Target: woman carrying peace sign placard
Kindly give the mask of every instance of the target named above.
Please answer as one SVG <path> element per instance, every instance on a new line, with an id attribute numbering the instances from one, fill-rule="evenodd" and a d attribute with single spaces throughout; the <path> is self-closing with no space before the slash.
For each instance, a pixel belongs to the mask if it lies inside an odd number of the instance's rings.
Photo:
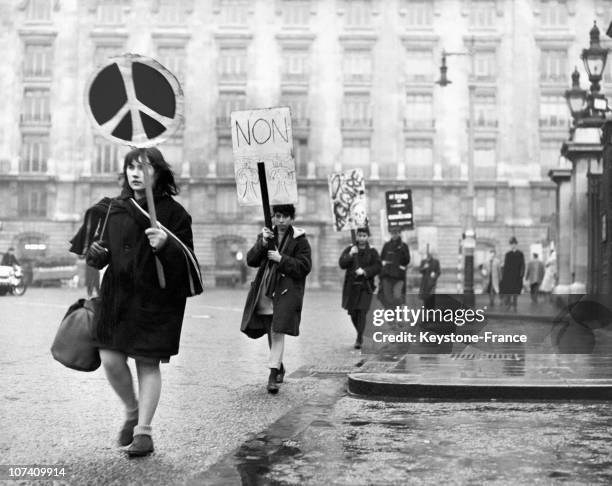
<path id="1" fill-rule="evenodd" d="M 133 149 L 125 157 L 123 171 L 125 178 L 121 196 L 112 199 L 104 198 L 85 213 L 85 222 L 72 241 L 71 252 L 85 254 L 89 265 L 99 268 L 108 265 L 100 290 L 101 301 L 95 319 L 100 357 L 110 384 L 125 405 L 126 419 L 119 435 L 119 445 L 124 446 L 130 445 L 126 452 L 131 456 L 145 456 L 153 451 L 151 423 L 159 400 L 161 388 L 160 362 L 168 362 L 178 351 L 186 298 L 202 292 L 202 282 L 198 263 L 193 252 L 193 241 L 190 214 L 171 197 L 178 193 L 172 170 L 158 148 Z M 147 210 L 142 159 L 148 159 L 153 169 L 152 187 L 159 226 L 152 229 Z M 135 359 L 138 381 L 138 399 L 134 391 L 132 375 L 127 363 L 127 357 Z M 164 279 L 158 279 L 155 259 L 160 260 Z M 102 225 L 104 230 L 95 241 L 95 229 Z"/>

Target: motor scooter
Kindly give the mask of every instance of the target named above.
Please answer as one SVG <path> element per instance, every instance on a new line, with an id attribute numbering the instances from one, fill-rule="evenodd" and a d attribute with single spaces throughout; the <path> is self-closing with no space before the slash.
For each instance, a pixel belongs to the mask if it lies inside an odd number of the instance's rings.
<path id="1" fill-rule="evenodd" d="M 10 266 L 0 265 L 0 296 L 6 295 L 8 292 L 16 296 L 22 296 L 26 290 L 22 268 L 18 265 Z"/>

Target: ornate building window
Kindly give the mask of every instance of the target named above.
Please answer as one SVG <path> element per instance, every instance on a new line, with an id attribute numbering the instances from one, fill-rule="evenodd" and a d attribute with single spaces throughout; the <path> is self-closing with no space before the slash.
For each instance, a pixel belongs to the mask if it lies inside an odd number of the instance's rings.
<path id="1" fill-rule="evenodd" d="M 408 129 L 421 128 L 431 128 L 434 126 L 433 105 L 433 95 L 430 93 L 408 93 L 406 96 L 406 109 L 404 123 L 404 127 Z"/>
<path id="2" fill-rule="evenodd" d="M 19 217 L 47 217 L 47 190 L 44 183 L 19 183 L 18 206 L 18 213 Z"/>
<path id="3" fill-rule="evenodd" d="M 543 128 L 559 128 L 564 129 L 568 127 L 570 118 L 566 102 L 564 96 L 560 94 L 547 94 L 540 97 L 540 112 L 539 125 Z"/>
<path id="4" fill-rule="evenodd" d="M 471 0 L 468 13 L 468 23 L 470 28 L 475 29 L 491 29 L 496 27 L 496 16 L 497 8 L 495 0 Z"/>
<path id="5" fill-rule="evenodd" d="M 99 44 L 95 46 L 94 57 L 94 62 L 96 66 L 99 66 L 107 64 L 109 58 L 123 54 L 125 52 L 125 48 L 123 43 L 120 44 L 116 43 L 105 43 L 103 44 Z"/>
<path id="6" fill-rule="evenodd" d="M 218 72 L 221 82 L 234 82 L 238 81 L 242 82 L 246 82 L 247 76 L 247 51 L 246 47 L 221 47 L 219 53 Z"/>
<path id="7" fill-rule="evenodd" d="M 26 88 L 24 92 L 21 119 L 22 123 L 34 123 L 38 124 L 43 123 L 49 123 L 51 119 L 50 110 L 50 89 Z"/>
<path id="8" fill-rule="evenodd" d="M 566 0 L 540 0 L 540 23 L 543 28 L 566 28 L 568 25 L 568 5 Z"/>
<path id="9" fill-rule="evenodd" d="M 282 51 L 282 82 L 296 82 L 307 83 L 309 75 L 309 52 L 307 49 L 293 48 L 284 48 Z"/>
<path id="10" fill-rule="evenodd" d="M 52 9 L 53 5 L 52 4 L 53 0 L 26 0 L 26 20 L 29 22 L 50 22 L 51 20 Z"/>
<path id="11" fill-rule="evenodd" d="M 163 25 L 182 25 L 187 21 L 185 0 L 159 0 L 158 19 L 159 23 Z"/>
<path id="12" fill-rule="evenodd" d="M 311 4 L 310 0 L 282 0 L 280 7 L 282 14 L 283 25 L 287 27 L 304 27 L 308 25 L 310 21 L 310 16 Z"/>
<path id="13" fill-rule="evenodd" d="M 29 43 L 25 45 L 23 72 L 24 78 L 47 78 L 52 76 L 52 57 L 53 53 L 52 46 L 47 44 Z"/>
<path id="14" fill-rule="evenodd" d="M 474 142 L 474 175 L 476 179 L 486 180 L 495 179 L 497 174 L 496 165 L 496 139 L 487 139 L 476 139 Z"/>
<path id="15" fill-rule="evenodd" d="M 480 222 L 493 222 L 496 218 L 496 191 L 493 189 L 477 189 L 475 192 L 475 211 L 476 220 Z"/>
<path id="16" fill-rule="evenodd" d="M 357 28 L 370 27 L 372 23 L 372 14 L 373 12 L 371 0 L 344 0 L 345 12 L 345 25 L 349 28 Z"/>
<path id="17" fill-rule="evenodd" d="M 559 167 L 559 163 L 561 155 L 560 151 L 562 145 L 565 140 L 563 139 L 545 139 L 540 141 L 540 158 L 541 178 L 548 178 L 548 170 Z"/>
<path id="18" fill-rule="evenodd" d="M 232 111 L 244 110 L 246 106 L 246 95 L 242 92 L 220 92 L 217 108 L 217 126 L 230 129 L 230 116 Z"/>
<path id="19" fill-rule="evenodd" d="M 343 169 L 362 169 L 365 177 L 369 177 L 371 164 L 370 157 L 370 137 L 344 137 L 343 141 L 342 156 L 343 163 L 342 164 Z"/>
<path id="20" fill-rule="evenodd" d="M 218 177 L 234 177 L 234 167 L 232 147 L 232 142 L 230 137 L 221 137 L 218 139 L 217 152 L 217 168 L 216 173 Z"/>
<path id="21" fill-rule="evenodd" d="M 47 173 L 47 162 L 49 154 L 49 139 L 48 135 L 23 135 L 22 144 L 20 163 L 20 173 Z"/>
<path id="22" fill-rule="evenodd" d="M 406 50 L 405 74 L 408 82 L 428 82 L 432 81 L 435 70 L 432 49 L 421 49 L 411 48 Z"/>
<path id="23" fill-rule="evenodd" d="M 125 23 L 125 4 L 124 0 L 97 0 L 96 15 L 96 23 L 99 25 L 121 25 Z"/>
<path id="24" fill-rule="evenodd" d="M 426 179 L 431 179 L 433 176 L 433 144 L 431 139 L 405 139 L 404 158 L 407 178 Z"/>
<path id="25" fill-rule="evenodd" d="M 410 28 L 431 28 L 433 25 L 433 16 L 434 0 L 402 0 L 401 7 L 405 14 L 406 19 L 405 21 L 405 25 Z"/>
<path id="26" fill-rule="evenodd" d="M 497 56 L 495 50 L 479 50 L 474 53 L 474 75 L 477 81 L 491 81 L 495 79 L 497 72 L 496 66 L 497 64 Z"/>
<path id="27" fill-rule="evenodd" d="M 216 215 L 221 218 L 227 219 L 234 218 L 239 214 L 239 209 L 236 188 L 233 186 L 227 187 L 217 186 L 216 197 Z"/>
<path id="28" fill-rule="evenodd" d="M 94 156 L 92 169 L 92 173 L 101 175 L 108 174 L 117 174 L 122 166 L 122 159 L 127 150 L 122 148 L 117 144 L 111 142 L 101 137 L 96 137 L 94 144 Z"/>
<path id="29" fill-rule="evenodd" d="M 429 188 L 416 188 L 412 190 L 413 210 L 415 220 L 425 221 L 433 219 L 433 190 Z"/>
<path id="30" fill-rule="evenodd" d="M 292 120 L 292 126 L 294 130 L 297 128 L 309 128 L 308 99 L 307 93 L 303 92 L 283 92 L 281 96 L 280 105 L 283 106 L 289 106 L 290 108 Z"/>
<path id="31" fill-rule="evenodd" d="M 248 22 L 248 17 L 250 5 L 249 0 L 218 0 L 218 9 L 220 13 L 220 24 L 227 26 L 237 25 L 240 26 L 246 26 Z"/>
<path id="32" fill-rule="evenodd" d="M 157 49 L 157 60 L 175 75 L 181 84 L 183 84 L 185 77 L 185 63 L 186 55 L 184 46 L 178 46 L 160 45 Z"/>
<path id="33" fill-rule="evenodd" d="M 566 83 L 568 76 L 567 57 L 568 59 L 567 49 L 551 48 L 541 48 L 540 65 L 540 82 Z"/>
<path id="34" fill-rule="evenodd" d="M 372 126 L 372 122 L 370 102 L 370 98 L 368 94 L 355 93 L 353 94 L 345 94 L 342 110 L 342 128 L 369 128 Z"/>
<path id="35" fill-rule="evenodd" d="M 486 93 L 484 94 L 476 94 L 474 98 L 474 121 L 475 127 L 497 127 L 498 123 L 497 117 L 498 113 L 495 94 L 491 93 Z"/>
<path id="36" fill-rule="evenodd" d="M 372 79 L 372 54 L 370 49 L 346 49 L 344 53 L 343 65 L 344 81 L 346 83 L 371 83 Z"/>

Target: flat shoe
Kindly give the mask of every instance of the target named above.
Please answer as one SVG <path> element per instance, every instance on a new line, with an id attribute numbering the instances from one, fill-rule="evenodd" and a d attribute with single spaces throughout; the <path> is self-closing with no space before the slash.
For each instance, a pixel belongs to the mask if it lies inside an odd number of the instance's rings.
<path id="1" fill-rule="evenodd" d="M 140 435 L 135 435 L 132 443 L 126 451 L 129 457 L 141 457 L 146 456 L 153 452 L 154 450 L 153 442 L 151 436 L 142 434 L 138 434 Z"/>
<path id="2" fill-rule="evenodd" d="M 133 440 L 133 435 L 134 427 L 138 424 L 138 419 L 131 419 L 125 421 L 119 434 L 118 441 L 119 445 L 123 447 L 127 446 L 131 444 Z"/>

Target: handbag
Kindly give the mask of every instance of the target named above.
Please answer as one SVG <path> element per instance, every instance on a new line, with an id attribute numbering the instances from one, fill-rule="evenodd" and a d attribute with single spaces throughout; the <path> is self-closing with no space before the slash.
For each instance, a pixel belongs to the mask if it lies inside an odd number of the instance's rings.
<path id="1" fill-rule="evenodd" d="M 99 304 L 99 298 L 93 299 L 80 299 L 70 306 L 66 314 L 63 318 L 51 347 L 51 352 L 54 358 L 66 367 L 80 371 L 95 371 L 101 364 L 99 352 L 94 340 L 95 332 L 94 315 Z"/>

